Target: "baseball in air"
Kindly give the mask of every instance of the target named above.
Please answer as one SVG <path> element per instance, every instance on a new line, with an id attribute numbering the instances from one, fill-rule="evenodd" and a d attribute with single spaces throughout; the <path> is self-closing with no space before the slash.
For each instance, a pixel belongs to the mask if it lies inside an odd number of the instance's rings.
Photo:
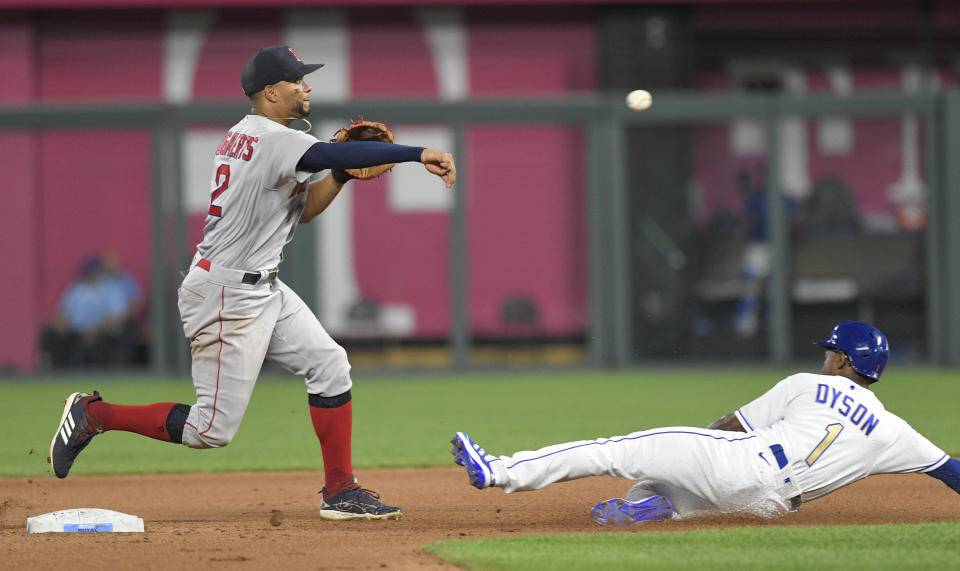
<path id="1" fill-rule="evenodd" d="M 649 108 L 652 103 L 652 95 L 646 90 L 639 89 L 630 92 L 626 98 L 626 103 L 627 107 L 634 111 L 643 111 Z"/>

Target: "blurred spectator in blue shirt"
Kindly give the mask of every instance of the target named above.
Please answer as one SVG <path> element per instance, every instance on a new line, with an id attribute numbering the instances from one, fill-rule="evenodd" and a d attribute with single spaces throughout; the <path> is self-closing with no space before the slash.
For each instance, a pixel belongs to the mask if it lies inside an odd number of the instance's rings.
<path id="1" fill-rule="evenodd" d="M 747 242 L 743 252 L 741 269 L 742 287 L 733 321 L 733 328 L 738 338 L 751 338 L 759 331 L 762 305 L 761 295 L 772 268 L 772 255 L 768 232 L 767 208 L 768 192 L 764 185 L 754 182 L 748 170 L 741 170 L 737 176 L 737 182 L 744 202 L 747 219 L 746 237 Z M 788 224 L 792 226 L 797 210 L 797 203 L 792 197 L 783 196 L 784 212 L 788 219 Z"/>
<path id="2" fill-rule="evenodd" d="M 112 252 L 106 252 L 101 259 L 103 273 L 100 286 L 108 291 L 104 297 L 116 305 L 112 309 L 114 314 L 125 320 L 134 321 L 131 325 L 135 325 L 141 314 L 143 294 L 141 286 L 129 271 L 122 267 L 118 256 Z"/>
<path id="3" fill-rule="evenodd" d="M 142 296 L 140 285 L 121 268 L 115 255 L 110 254 L 103 257 L 89 256 L 83 260 L 77 279 L 67 286 L 59 301 L 57 314 L 52 324 L 43 333 L 41 344 L 50 364 L 56 368 L 90 365 L 96 366 L 129 364 L 133 358 L 133 350 L 137 343 L 137 322 Z"/>

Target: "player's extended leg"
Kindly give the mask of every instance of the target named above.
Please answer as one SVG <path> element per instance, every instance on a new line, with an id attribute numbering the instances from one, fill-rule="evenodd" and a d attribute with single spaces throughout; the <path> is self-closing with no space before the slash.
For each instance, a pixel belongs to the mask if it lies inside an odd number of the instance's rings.
<path id="1" fill-rule="evenodd" d="M 316 435 L 321 445 L 325 477 L 321 517 L 325 519 L 398 519 L 402 513 L 401 509 L 380 503 L 378 494 L 360 487 L 354 476 L 352 466 L 352 407 L 350 367 L 345 350 L 331 338 L 304 302 L 287 286 L 278 280 L 278 285 L 283 297 L 283 306 L 267 354 L 268 359 L 292 373 L 304 377 L 307 386 L 309 410 Z"/>
<path id="2" fill-rule="evenodd" d="M 644 521 L 671 519 L 674 513 L 673 505 L 667 496 L 657 494 L 640 483 L 633 487 L 627 499 L 615 498 L 601 502 L 592 508 L 590 514 L 592 519 L 602 525 L 628 525 Z M 509 477 L 500 464 L 502 459 L 488 454 L 465 433 L 457 432 L 451 442 L 456 463 L 465 467 L 472 485 L 480 489 L 492 486 L 505 486 Z"/>
<path id="3" fill-rule="evenodd" d="M 667 497 L 648 490 L 635 492 L 633 499 L 614 498 L 595 505 L 591 511 L 591 518 L 602 525 L 626 525 L 644 521 L 670 519 L 674 513 L 673 505 Z M 465 467 L 472 485 L 480 489 L 492 486 L 503 485 L 507 477 L 501 474 L 499 482 L 494 474 L 495 469 L 492 465 L 500 460 L 496 457 L 488 454 L 465 433 L 458 432 L 451 441 L 456 463 Z M 638 490 L 637 485 L 631 491 Z"/>
<path id="4" fill-rule="evenodd" d="M 275 286 L 269 283 L 248 287 L 227 287 L 208 281 L 206 272 L 195 267 L 184 281 L 179 293 L 179 306 L 186 336 L 191 342 L 192 374 L 197 400 L 191 408 L 183 424 L 182 443 L 190 448 L 216 448 L 228 445 L 239 428 L 269 346 L 272 331 L 280 313 L 282 298 Z"/>
<path id="5" fill-rule="evenodd" d="M 713 441 L 712 431 L 688 427 L 670 427 L 593 440 L 576 441 L 549 446 L 533 451 L 520 451 L 508 456 L 495 457 L 489 462 L 496 486 L 504 488 L 505 492 L 536 490 L 556 482 L 601 475 L 620 477 L 638 481 L 646 479 L 667 479 L 676 480 L 676 476 L 691 473 L 699 474 L 707 471 L 712 460 L 704 443 Z"/>
<path id="6" fill-rule="evenodd" d="M 490 456 L 466 435 L 458 432 L 454 439 L 454 453 L 458 462 L 466 467 L 472 483 L 477 487 L 501 487 L 506 492 L 536 490 L 556 482 L 592 476 L 607 475 L 639 481 L 648 479 L 660 482 L 668 482 L 677 489 L 689 491 L 688 496 L 702 499 L 699 505 L 712 505 L 715 511 L 736 511 L 744 505 L 756 506 L 769 501 L 774 511 L 783 501 L 774 495 L 776 479 L 774 472 L 766 473 L 757 453 L 760 448 L 755 436 L 689 427 L 668 427 L 601 439 L 572 442 L 545 447 L 539 450 L 518 452 L 510 456 Z"/>
<path id="7" fill-rule="evenodd" d="M 91 394 L 76 392 L 67 397 L 59 425 L 51 444 L 50 452 L 51 464 L 55 474 L 60 478 L 66 477 L 77 456 L 90 442 L 94 436 L 109 430 L 118 430 L 137 433 L 158 440 L 180 443 L 185 418 L 190 409 L 189 405 L 168 402 L 141 406 L 119 405 L 103 402 L 98 392 Z"/>
<path id="8" fill-rule="evenodd" d="M 221 447 L 229 443 L 239 426 L 246 408 L 270 338 L 259 332 L 271 330 L 280 308 L 280 298 L 264 286 L 254 291 L 226 287 L 209 282 L 201 270 L 194 269 L 183 283 L 190 289 L 180 288 L 179 303 L 185 334 L 190 341 L 193 358 L 193 374 L 198 402 L 193 406 L 169 402 L 146 405 L 121 405 L 104 402 L 99 394 L 73 393 L 68 397 L 56 432 L 51 444 L 51 462 L 55 475 L 66 478 L 77 456 L 97 434 L 112 430 L 132 432 L 156 439 L 201 448 Z"/>

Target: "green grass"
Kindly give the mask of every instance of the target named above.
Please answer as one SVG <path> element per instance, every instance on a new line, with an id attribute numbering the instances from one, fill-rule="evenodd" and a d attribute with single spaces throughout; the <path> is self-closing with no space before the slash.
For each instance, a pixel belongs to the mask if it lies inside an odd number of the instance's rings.
<path id="1" fill-rule="evenodd" d="M 682 533 L 617 533 L 592 535 L 531 536 L 505 539 L 451 540 L 429 544 L 426 549 L 450 562 L 472 570 L 539 569 L 589 570 L 604 569 L 775 569 L 779 570 L 840 569 L 955 569 L 960 563 L 960 522 L 938 524 L 888 525 L 838 527 L 775 527 L 693 531 Z"/>
<path id="2" fill-rule="evenodd" d="M 356 468 L 450 465 L 449 439 L 456 430 L 467 431 L 492 452 L 507 453 L 566 441 L 623 434 L 642 429 L 678 425 L 703 426 L 759 395 L 790 370 L 716 370 L 704 368 L 648 370 L 617 373 L 586 371 L 555 373 L 436 375 L 364 378 L 361 373 L 354 376 L 354 463 Z M 222 449 L 197 451 L 117 431 L 98 436 L 80 458 L 70 474 L 149 473 L 320 469 L 320 451 L 310 423 L 303 381 L 290 377 L 260 379 L 242 425 L 232 444 Z M 0 391 L 7 406 L 0 425 L 4 438 L 0 440 L 0 476 L 34 476 L 50 474 L 46 460 L 50 439 L 58 421 L 64 397 L 73 391 L 98 389 L 110 403 L 145 404 L 156 402 L 195 402 L 190 379 L 90 378 L 10 380 L 0 381 Z M 960 453 L 960 431 L 954 405 L 960 401 L 960 382 L 956 371 L 927 369 L 891 371 L 876 388 L 886 405 L 948 452 Z"/>
<path id="3" fill-rule="evenodd" d="M 507 453 L 565 441 L 616 435 L 654 427 L 678 425 L 703 426 L 753 399 L 793 370 L 763 370 L 663 369 L 626 372 L 571 371 L 561 373 L 432 375 L 366 378 L 355 374 L 354 397 L 354 467 L 451 466 L 448 440 L 457 429 L 467 431 L 492 452 Z M 960 523 L 945 524 L 830 528 L 753 528 L 676 533 L 625 533 L 439 542 L 428 549 L 451 562 L 473 569 L 591 569 L 605 568 L 736 569 L 927 568 L 956 568 L 960 563 Z M 222 449 L 197 451 L 115 431 L 97 437 L 74 465 L 71 475 L 279 470 L 318 470 L 321 466 L 319 446 L 311 428 L 303 382 L 289 377 L 260 379 L 240 430 L 231 445 Z M 73 391 L 99 389 L 107 400 L 114 403 L 195 402 L 190 379 L 94 378 L 2 380 L 0 388 L 6 408 L 0 420 L 0 476 L 51 476 L 45 457 L 66 396 Z M 939 446 L 956 455 L 960 450 L 960 422 L 955 411 L 960 395 L 960 377 L 955 370 L 913 369 L 889 371 L 875 390 L 888 409 L 900 415 Z"/>

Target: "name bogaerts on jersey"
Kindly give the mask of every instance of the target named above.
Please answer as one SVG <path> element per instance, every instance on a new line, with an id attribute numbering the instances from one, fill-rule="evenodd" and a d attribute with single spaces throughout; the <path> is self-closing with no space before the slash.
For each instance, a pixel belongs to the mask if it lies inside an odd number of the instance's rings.
<path id="1" fill-rule="evenodd" d="M 838 414 L 849 419 L 855 426 L 859 426 L 866 436 L 869 436 L 878 424 L 880 419 L 874 416 L 865 405 L 857 403 L 852 396 L 846 394 L 840 390 L 821 383 L 817 385 L 815 401 L 836 410 Z M 841 405 L 837 406 L 838 400 Z"/>
<path id="2" fill-rule="evenodd" d="M 252 157 L 255 150 L 254 145 L 259 142 L 259 137 L 252 137 L 239 132 L 228 132 L 216 151 L 215 155 L 241 159 L 248 162 Z"/>

